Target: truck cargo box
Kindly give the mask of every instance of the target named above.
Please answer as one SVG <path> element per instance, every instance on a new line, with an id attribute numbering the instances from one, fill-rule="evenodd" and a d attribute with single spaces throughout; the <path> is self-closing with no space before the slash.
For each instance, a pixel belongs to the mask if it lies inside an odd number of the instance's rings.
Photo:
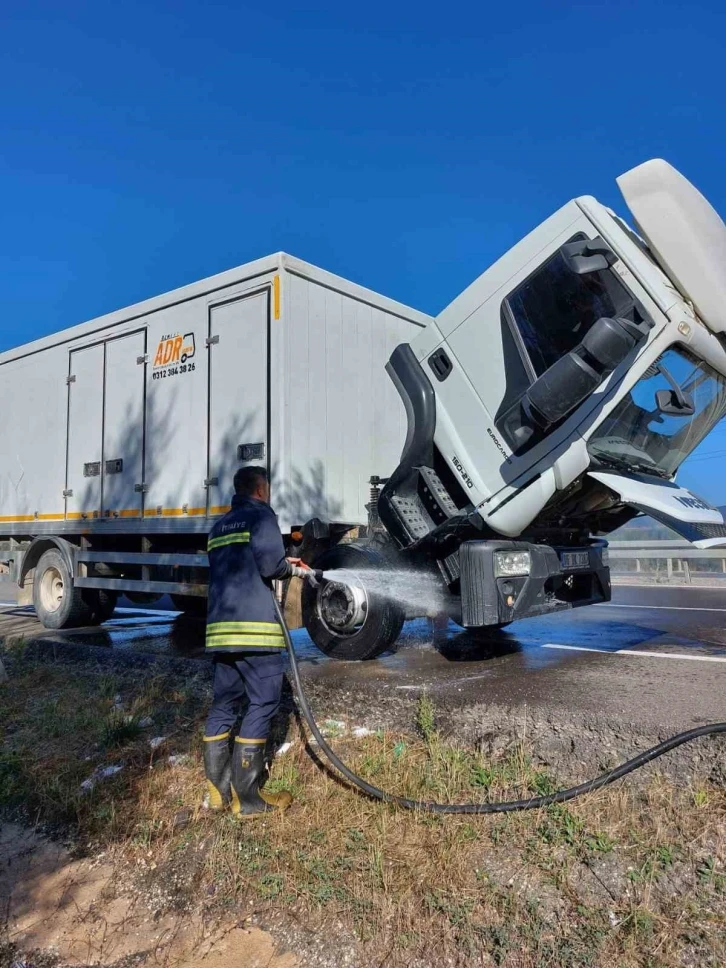
<path id="1" fill-rule="evenodd" d="M 289 256 L 279 253 L 0 354 L 0 531 L 6 535 L 183 531 L 209 530 L 209 519 L 228 507 L 234 471 L 245 464 L 267 465 L 273 479 L 273 501 L 284 532 L 316 516 L 328 522 L 364 523 L 368 477 L 389 474 L 396 466 L 406 434 L 406 418 L 401 401 L 384 368 L 395 346 L 411 339 L 430 320 L 427 316 Z"/>

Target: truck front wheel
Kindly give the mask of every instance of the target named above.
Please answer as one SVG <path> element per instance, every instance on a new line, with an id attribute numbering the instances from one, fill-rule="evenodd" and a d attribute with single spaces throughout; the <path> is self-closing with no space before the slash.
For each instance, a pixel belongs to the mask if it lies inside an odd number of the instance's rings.
<path id="1" fill-rule="evenodd" d="M 55 549 L 48 549 L 41 557 L 35 569 L 33 585 L 33 602 L 37 616 L 44 627 L 51 629 L 61 629 L 85 626 L 94 624 L 94 610 L 83 598 L 82 590 L 74 586 L 73 577 L 61 552 Z"/>
<path id="2" fill-rule="evenodd" d="M 406 613 L 397 603 L 366 586 L 366 573 L 385 567 L 385 558 L 373 549 L 351 545 L 339 545 L 326 552 L 314 562 L 314 567 L 328 573 L 326 578 L 317 589 L 306 582 L 302 590 L 302 619 L 305 627 L 316 646 L 332 657 L 350 660 L 361 660 L 373 658 L 390 648 L 399 637 Z"/>

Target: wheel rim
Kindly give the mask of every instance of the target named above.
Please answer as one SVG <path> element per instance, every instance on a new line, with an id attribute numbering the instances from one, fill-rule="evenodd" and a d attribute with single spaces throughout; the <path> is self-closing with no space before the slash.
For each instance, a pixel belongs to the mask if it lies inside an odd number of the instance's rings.
<path id="1" fill-rule="evenodd" d="M 64 582 L 61 572 L 56 567 L 52 566 L 46 569 L 41 577 L 40 586 L 40 598 L 43 609 L 48 613 L 56 612 L 62 605 L 64 594 Z"/>
<path id="2" fill-rule="evenodd" d="M 353 581 L 349 582 L 327 581 L 319 591 L 317 601 L 317 610 L 320 621 L 330 633 L 336 636 L 352 636 L 361 631 L 368 617 L 368 596 L 363 586 Z"/>

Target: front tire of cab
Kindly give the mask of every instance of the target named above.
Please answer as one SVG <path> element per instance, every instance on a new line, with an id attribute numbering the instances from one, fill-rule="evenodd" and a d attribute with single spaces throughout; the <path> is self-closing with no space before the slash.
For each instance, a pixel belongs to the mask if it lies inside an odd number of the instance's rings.
<path id="1" fill-rule="evenodd" d="M 337 582 L 325 579 L 317 589 L 306 582 L 302 590 L 302 615 L 303 623 L 315 645 L 326 654 L 335 658 L 350 660 L 362 660 L 374 658 L 392 647 L 400 634 L 405 618 L 405 612 L 396 602 L 365 587 L 365 570 L 384 567 L 386 560 L 381 554 L 369 547 L 350 545 L 338 545 L 325 553 L 313 563 L 315 568 L 327 572 L 344 569 L 348 572 L 362 572 L 355 580 Z"/>

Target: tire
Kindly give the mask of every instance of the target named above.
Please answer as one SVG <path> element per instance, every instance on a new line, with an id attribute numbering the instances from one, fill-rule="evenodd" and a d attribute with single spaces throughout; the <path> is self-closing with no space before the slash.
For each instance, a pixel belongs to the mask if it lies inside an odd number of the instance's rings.
<path id="1" fill-rule="evenodd" d="M 128 591 L 124 593 L 126 598 L 133 603 L 142 607 L 154 604 L 160 600 L 163 596 L 156 593 L 148 593 L 132 591 Z"/>
<path id="2" fill-rule="evenodd" d="M 506 622 L 492 625 L 477 627 L 471 627 L 467 628 L 462 626 L 460 622 L 454 622 L 462 628 L 462 630 L 473 637 L 482 637 L 480 638 L 495 637 L 499 633 L 507 629 L 513 622 Z"/>
<path id="3" fill-rule="evenodd" d="M 507 633 L 508 628 L 513 623 L 509 622 L 486 626 L 468 628 L 461 626 L 461 636 L 471 643 L 483 646 L 487 646 L 491 649 L 497 649 L 501 648 L 508 649 L 511 644 L 512 639 Z"/>
<path id="4" fill-rule="evenodd" d="M 315 645 L 327 655 L 344 660 L 364 660 L 374 658 L 391 647 L 399 637 L 405 618 L 405 611 L 394 602 L 366 590 L 367 608 L 364 620 L 357 630 L 346 633 L 335 632 L 323 619 L 319 606 L 319 598 L 324 587 L 314 588 L 306 581 L 302 590 L 302 615 L 303 623 Z M 326 571 L 341 568 L 381 567 L 387 561 L 381 554 L 368 547 L 349 545 L 339 545 L 324 553 L 314 564 L 314 568 Z"/>
<path id="5" fill-rule="evenodd" d="M 207 613 L 207 597 L 177 595 L 179 594 L 171 594 L 171 599 L 175 609 L 191 617 L 200 618 L 205 618 Z"/>
<path id="6" fill-rule="evenodd" d="M 118 592 L 101 589 L 96 590 L 90 589 L 82 596 L 92 610 L 93 614 L 93 624 L 100 625 L 111 619 L 116 609 L 118 598 Z"/>
<path id="7" fill-rule="evenodd" d="M 94 615 L 93 608 L 84 597 L 81 589 L 76 588 L 65 558 L 58 549 L 48 549 L 41 557 L 35 569 L 33 587 L 33 602 L 37 616 L 44 627 L 51 629 L 75 628 L 94 624 Z"/>

